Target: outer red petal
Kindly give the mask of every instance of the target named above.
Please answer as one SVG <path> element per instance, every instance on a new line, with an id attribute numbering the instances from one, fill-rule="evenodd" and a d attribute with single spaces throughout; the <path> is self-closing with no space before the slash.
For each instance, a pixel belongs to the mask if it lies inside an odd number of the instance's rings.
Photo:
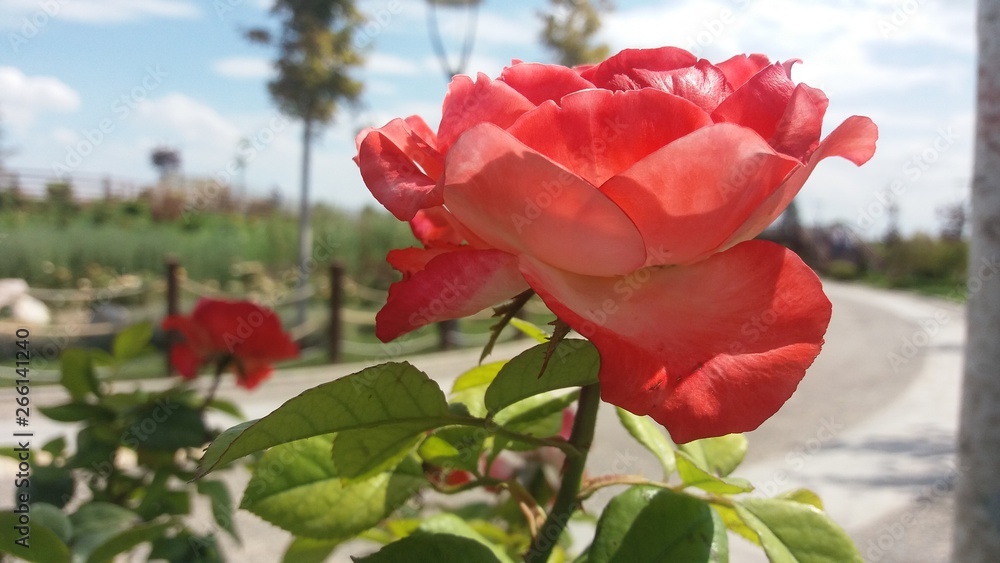
<path id="1" fill-rule="evenodd" d="M 630 216 L 642 235 L 647 249 L 647 265 L 682 264 L 700 260 L 713 253 L 732 235 L 781 184 L 786 175 L 798 165 L 797 160 L 776 153 L 767 143 L 751 130 L 731 124 L 717 124 L 696 131 L 658 150 L 625 172 L 609 180 L 601 189 Z"/>
<path id="2" fill-rule="evenodd" d="M 469 76 L 459 75 L 453 78 L 443 104 L 441 121 L 438 132 L 438 148 L 444 153 L 463 132 L 477 124 L 485 122 L 492 123 L 504 129 L 510 126 L 516 119 L 529 110 L 534 109 L 535 105 L 509 85 L 501 80 L 492 80 L 481 72 L 474 84 Z"/>
<path id="3" fill-rule="evenodd" d="M 739 124 L 754 129 L 763 139 L 769 139 L 773 136 L 791 98 L 794 86 L 788 75 L 785 66 L 776 63 L 758 72 L 741 87 L 724 100 L 712 114 L 713 119 L 718 122 L 727 122 Z"/>
<path id="4" fill-rule="evenodd" d="M 777 151 L 794 157 L 804 162 L 819 144 L 822 128 L 822 121 L 829 103 L 828 99 L 822 91 L 800 83 L 794 90 L 784 113 L 778 123 L 776 129 L 769 142 Z"/>
<path id="5" fill-rule="evenodd" d="M 455 248 L 442 247 L 429 249 L 419 248 L 407 248 L 390 250 L 386 258 L 387 262 L 395 269 L 403 274 L 404 281 L 414 274 L 425 269 L 428 262 L 438 256 L 452 252 L 459 249 Z"/>
<path id="6" fill-rule="evenodd" d="M 233 301 L 210 299 L 201 299 L 192 314 L 192 319 L 200 325 L 211 336 L 215 352 L 234 354 L 240 358 L 275 361 L 297 357 L 299 353 L 298 346 L 284 333 L 277 315 L 272 311 L 247 301 Z"/>
<path id="7" fill-rule="evenodd" d="M 770 64 L 769 60 L 765 55 L 759 54 L 752 54 L 748 56 L 744 54 L 740 54 L 720 63 L 716 63 L 716 67 L 722 71 L 733 90 L 737 89 L 744 85 L 752 76 Z"/>
<path id="8" fill-rule="evenodd" d="M 625 273 L 640 267 L 645 262 L 645 250 L 640 234 L 622 210 L 596 188 L 523 144 L 506 132 L 491 124 L 481 124 L 467 131 L 447 154 L 444 191 L 447 207 L 460 222 L 493 247 L 512 253 L 527 253 L 558 267 L 591 275 L 612 275 Z"/>
<path id="9" fill-rule="evenodd" d="M 203 358 L 190 346 L 185 342 L 172 345 L 170 353 L 170 364 L 186 379 L 193 379 L 197 377 L 200 368 L 203 362 Z"/>
<path id="10" fill-rule="evenodd" d="M 245 360 L 233 368 L 235 374 L 237 379 L 237 384 L 249 390 L 253 389 L 270 376 L 273 371 L 271 364 L 265 361 Z"/>
<path id="11" fill-rule="evenodd" d="M 643 270 L 624 278 L 595 278 L 566 273 L 529 259 L 522 260 L 522 272 L 552 311 L 595 344 L 601 355 L 600 379 L 603 399 L 640 415 L 648 414 L 667 429 L 677 443 L 755 429 L 788 399 L 819 352 L 832 311 L 816 275 L 792 252 L 768 241 L 750 241 L 692 266 Z"/>
<path id="12" fill-rule="evenodd" d="M 436 186 L 436 182 L 421 170 L 392 140 L 379 130 L 374 130 L 369 132 L 361 143 L 358 154 L 358 162 L 363 180 L 375 198 L 400 220 L 409 221 L 421 209 L 438 206 L 443 203 L 440 190 Z"/>
<path id="13" fill-rule="evenodd" d="M 508 299 L 529 288 L 518 270 L 516 256 L 496 250 L 457 250 L 433 257 L 422 271 L 414 272 L 408 279 L 391 285 L 387 302 L 376 316 L 376 335 L 384 342 L 433 322 L 467 316 Z"/>
<path id="14" fill-rule="evenodd" d="M 410 222 L 410 226 L 414 236 L 426 246 L 449 245 L 459 245 L 463 243 L 464 238 L 450 213 L 442 206 L 419 210 Z"/>
<path id="15" fill-rule="evenodd" d="M 535 105 L 539 105 L 549 100 L 557 102 L 564 96 L 577 91 L 594 88 L 593 84 L 581 77 L 575 70 L 559 65 L 535 63 L 519 63 L 504 69 L 499 79 L 508 84 Z"/>
<path id="16" fill-rule="evenodd" d="M 600 186 L 609 178 L 624 171 L 640 160 L 658 149 L 695 130 L 713 124 L 708 114 L 692 103 L 682 98 L 654 89 L 619 92 L 591 89 L 563 97 L 560 106 L 549 102 L 526 114 L 508 129 L 508 133 L 595 186 Z"/>
<path id="17" fill-rule="evenodd" d="M 739 229 L 733 233 L 721 248 L 724 249 L 757 236 L 780 215 L 799 191 L 820 161 L 830 156 L 840 156 L 859 166 L 865 163 L 874 154 L 878 131 L 876 126 L 869 118 L 861 116 L 851 116 L 828 135 L 810 156 L 806 165 L 795 170 L 765 201 L 761 203 Z"/>

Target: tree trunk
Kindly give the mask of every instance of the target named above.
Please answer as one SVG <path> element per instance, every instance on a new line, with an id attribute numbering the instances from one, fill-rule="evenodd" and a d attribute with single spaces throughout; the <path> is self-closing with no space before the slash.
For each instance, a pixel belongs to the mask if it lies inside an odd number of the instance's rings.
<path id="1" fill-rule="evenodd" d="M 296 302 L 296 326 L 306 323 L 308 301 L 303 299 L 313 265 L 310 264 L 312 241 L 312 236 L 310 220 L 310 159 L 313 124 L 311 119 L 306 118 L 303 123 L 302 158 L 299 221 L 297 281 Z"/>
<path id="2" fill-rule="evenodd" d="M 960 474 L 957 492 L 953 559 L 955 563 L 1000 563 L 1000 274 L 1000 125 L 1000 0 L 980 0 L 978 4 L 978 70 L 976 138 L 972 200 L 971 235 L 967 324 L 968 332 L 966 348 L 958 450 Z"/>

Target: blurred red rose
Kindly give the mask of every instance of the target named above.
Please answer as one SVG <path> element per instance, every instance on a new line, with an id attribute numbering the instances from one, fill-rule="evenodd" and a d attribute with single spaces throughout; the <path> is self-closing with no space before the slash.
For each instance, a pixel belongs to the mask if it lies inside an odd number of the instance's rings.
<path id="1" fill-rule="evenodd" d="M 878 128 L 867 118 L 853 115 L 820 140 L 827 99 L 820 90 L 790 80 L 792 61 L 772 64 L 763 55 L 740 55 L 715 65 L 678 48 L 623 51 L 596 65 L 574 69 L 553 65 L 515 62 L 497 78 L 457 76 L 450 85 L 436 134 L 416 115 L 359 134 L 357 162 L 370 192 L 398 218 L 407 221 L 424 247 L 392 251 L 387 259 L 405 278 L 391 287 L 388 301 L 377 317 L 377 334 L 384 342 L 432 322 L 467 316 L 532 288 L 560 318 L 593 342 L 600 352 L 602 398 L 638 414 L 650 414 L 679 442 L 755 429 L 785 402 L 819 352 L 832 310 L 817 277 L 794 253 L 774 243 L 754 240 L 788 205 L 821 159 L 837 155 L 861 165 L 873 155 Z"/>
<path id="2" fill-rule="evenodd" d="M 272 372 L 272 363 L 297 357 L 300 349 L 282 329 L 280 321 L 274 312 L 247 301 L 232 301 L 201 298 L 190 316 L 177 315 L 166 318 L 161 325 L 164 330 L 176 330 L 182 335 L 184 340 L 172 346 L 170 356 L 171 363 L 185 379 L 195 378 L 203 365 L 225 363 L 225 367 L 236 375 L 238 384 L 248 389 L 254 388 Z"/>

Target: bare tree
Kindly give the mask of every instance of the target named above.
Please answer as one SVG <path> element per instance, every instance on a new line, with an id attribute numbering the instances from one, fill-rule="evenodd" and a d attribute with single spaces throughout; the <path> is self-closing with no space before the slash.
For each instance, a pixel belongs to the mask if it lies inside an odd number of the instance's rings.
<path id="1" fill-rule="evenodd" d="M 958 448 L 960 474 L 957 491 L 953 559 L 954 563 L 995 563 L 1000 561 L 1000 344 L 1000 275 L 995 267 L 1000 257 L 1000 31 L 1000 0 L 978 0 L 978 60 L 977 119 L 972 196 L 969 293 L 967 308 L 967 336 Z"/>

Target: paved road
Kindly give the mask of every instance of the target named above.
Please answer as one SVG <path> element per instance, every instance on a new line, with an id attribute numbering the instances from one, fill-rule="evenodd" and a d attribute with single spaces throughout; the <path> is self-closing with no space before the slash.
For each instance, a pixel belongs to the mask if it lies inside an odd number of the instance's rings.
<path id="1" fill-rule="evenodd" d="M 944 301 L 829 282 L 826 288 L 834 304 L 834 314 L 824 350 L 795 395 L 777 415 L 749 435 L 751 447 L 746 464 L 737 474 L 750 478 L 764 494 L 806 485 L 824 497 L 828 512 L 852 534 L 868 561 L 912 563 L 946 561 L 950 531 L 951 488 L 954 480 L 953 447 L 957 416 L 960 359 L 964 322 L 962 307 Z M 588 469 L 591 474 L 629 472 L 658 477 L 658 464 L 621 429 L 611 408 L 604 404 Z M 220 394 L 239 402 L 250 418 L 264 415 L 294 395 L 321 382 L 358 370 L 358 364 L 285 371 L 252 394 L 224 384 Z M 242 547 L 227 545 L 233 561 L 277 562 L 287 542 L 287 534 L 247 513 L 240 513 L 238 524 L 247 543 Z M 444 388 L 479 356 L 477 351 L 415 357 L 410 361 L 439 380 Z M 732 540 L 733 562 L 765 561 L 758 551 L 739 539 Z M 493 357 L 509 357 L 529 343 L 511 343 L 499 347 Z M 608 489 L 587 504 L 597 510 L 615 491 Z M 34 395 L 35 403 L 60 400 L 53 391 Z M 55 428 L 35 428 L 41 436 Z M 233 487 L 243 487 L 237 478 Z M 345 555 L 335 561 L 350 561 Z"/>

